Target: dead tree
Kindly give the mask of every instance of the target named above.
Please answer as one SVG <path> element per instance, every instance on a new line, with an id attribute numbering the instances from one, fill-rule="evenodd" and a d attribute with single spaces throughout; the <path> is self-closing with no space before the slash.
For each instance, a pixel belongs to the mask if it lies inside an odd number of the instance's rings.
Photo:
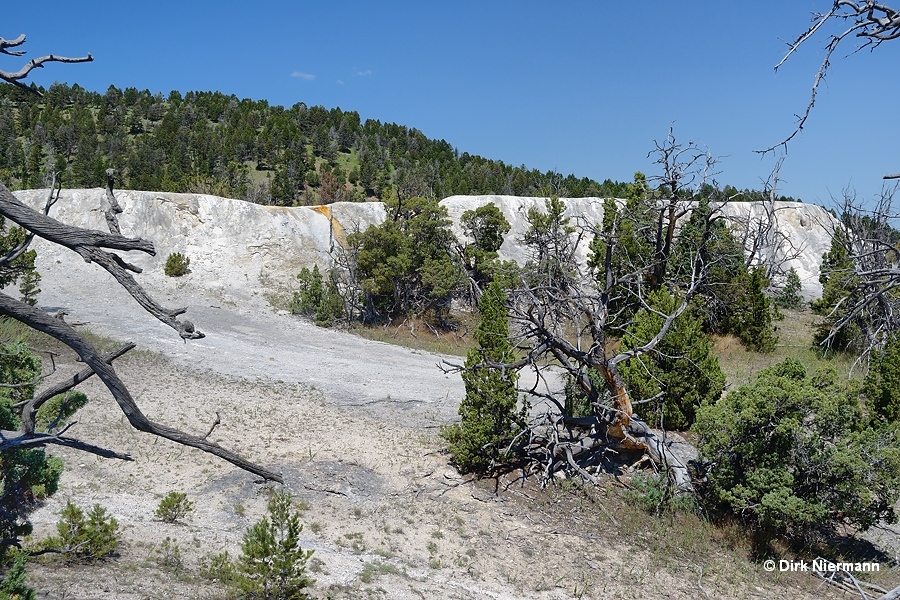
<path id="1" fill-rule="evenodd" d="M 652 210 L 658 214 L 657 229 L 654 239 L 654 261 L 650 276 L 651 288 L 658 289 L 665 281 L 668 262 L 671 257 L 678 221 L 690 211 L 695 192 L 714 177 L 715 159 L 705 150 L 692 141 L 685 145 L 676 142 L 671 125 L 666 139 L 663 143 L 655 142 L 655 149 L 649 154 L 657 157 L 655 164 L 660 166 L 662 173 L 653 179 L 662 193 Z"/>
<path id="2" fill-rule="evenodd" d="M 55 445 L 67 446 L 102 456 L 130 460 L 129 456 L 107 448 L 102 448 L 65 435 L 70 426 L 63 427 L 59 432 L 38 432 L 35 426 L 37 409 L 54 395 L 67 391 L 93 375 L 98 376 L 110 392 L 124 415 L 135 429 L 210 453 L 266 480 L 282 482 L 282 476 L 246 459 L 208 439 L 214 427 L 204 435 L 195 435 L 149 420 L 141 411 L 124 382 L 116 374 L 112 361 L 135 346 L 127 344 L 115 352 L 104 355 L 68 324 L 4 293 L 0 293 L 0 315 L 17 320 L 60 341 L 75 351 L 87 367 L 67 381 L 38 392 L 29 400 L 15 407 L 21 411 L 22 428 L 18 431 L 0 431 L 0 451 L 22 448 Z M 0 259 L 0 271 L 9 268 L 11 262 L 25 251 L 35 236 L 70 249 L 86 261 L 103 267 L 151 315 L 173 329 L 185 340 L 203 338 L 204 334 L 196 329 L 190 321 L 177 319 L 188 310 L 184 308 L 169 309 L 158 304 L 131 275 L 142 272 L 139 268 L 127 262 L 114 251 L 136 251 L 155 255 L 154 245 L 146 240 L 121 236 L 116 215 L 121 210 L 116 202 L 109 173 L 105 207 L 106 216 L 111 232 L 107 233 L 69 226 L 48 216 L 55 197 L 52 188 L 43 212 L 37 212 L 20 201 L 0 182 L 0 214 L 28 232 L 25 241 Z M 0 79 L 34 92 L 22 82 L 32 70 L 49 62 L 86 62 L 93 59 L 90 55 L 80 58 L 69 58 L 50 55 L 31 60 L 17 72 L 0 71 Z M 23 35 L 11 41 L 0 38 L 0 53 L 20 57 L 24 51 L 9 49 L 20 47 L 26 39 Z"/>
<path id="3" fill-rule="evenodd" d="M 804 43 L 833 26 L 837 29 L 829 34 L 823 58 L 817 71 L 812 85 L 810 99 L 803 113 L 799 116 L 794 130 L 782 141 L 759 152 L 765 154 L 781 147 L 785 147 L 804 127 L 815 105 L 820 84 L 824 81 L 831 66 L 832 56 L 847 38 L 857 38 L 857 45 L 849 50 L 851 54 L 867 49 L 873 50 L 886 41 L 900 38 L 900 11 L 875 0 L 834 0 L 829 11 L 822 13 L 813 13 L 811 26 L 788 45 L 788 49 L 781 61 L 775 67 L 776 72 Z M 892 178 L 896 176 L 889 175 L 885 178 Z"/>
<path id="4" fill-rule="evenodd" d="M 754 214 L 752 207 L 745 216 L 736 216 L 729 219 L 732 230 L 741 243 L 745 254 L 745 265 L 749 268 L 760 266 L 764 268 L 766 277 L 771 283 L 784 281 L 789 269 L 785 268 L 789 262 L 801 256 L 804 250 L 803 246 L 798 247 L 792 238 L 779 230 L 776 203 L 780 169 L 785 156 L 781 155 L 763 185 L 763 199 L 753 204 L 762 208 L 762 214 Z M 741 199 L 737 196 L 730 200 Z"/>
<path id="5" fill-rule="evenodd" d="M 897 185 L 883 190 L 874 207 L 858 202 L 852 193 L 845 191 L 839 222 L 832 234 L 832 255 L 843 257 L 839 264 L 831 265 L 832 272 L 824 274 L 835 279 L 830 288 L 838 292 L 826 318 L 828 329 L 820 344 L 829 348 L 833 341 L 846 329 L 852 328 L 858 338 L 856 348 L 863 362 L 873 351 L 882 348 L 888 339 L 900 331 L 900 231 L 894 228 L 900 215 L 894 207 L 894 197 L 898 189 Z"/>
<path id="6" fill-rule="evenodd" d="M 669 264 L 681 230 L 674 223 L 692 209 L 686 198 L 695 200 L 714 162 L 692 144 L 680 146 L 670 132 L 659 156 L 666 179 L 660 193 L 652 193 L 641 181 L 635 186 L 642 189 L 623 206 L 607 200 L 602 223 L 579 222 L 575 227 L 565 218 L 554 214 L 560 208 L 551 199 L 542 215 L 528 213 L 533 226 L 556 224 L 554 229 L 531 235 L 545 247 L 532 254 L 537 258 L 523 268 L 518 288 L 507 293 L 511 335 L 523 357 L 508 364 L 486 364 L 481 367 L 509 370 L 530 369 L 534 375 L 534 384 L 520 391 L 532 400 L 545 400 L 548 411 L 535 419 L 519 438 L 547 481 L 560 468 L 573 471 L 590 481 L 596 480 L 589 470 L 607 449 L 641 450 L 670 475 L 676 490 L 683 492 L 693 489 L 687 462 L 672 452 L 663 433 L 657 432 L 637 416 L 618 366 L 655 350 L 676 319 L 686 311 L 712 266 L 703 250 L 718 229 L 713 225 L 723 217 L 719 205 L 709 206 L 698 239 L 683 269 Z M 627 350 L 618 349 L 618 338 L 633 314 L 640 309 L 653 311 L 663 319 L 657 333 L 640 346 Z M 561 376 L 575 383 L 587 397 L 591 406 L 588 416 L 573 416 L 554 391 Z M 647 302 L 653 286 L 667 286 L 678 298 L 675 310 L 662 315 Z M 588 265 L 575 260 L 578 237 L 593 239 Z"/>

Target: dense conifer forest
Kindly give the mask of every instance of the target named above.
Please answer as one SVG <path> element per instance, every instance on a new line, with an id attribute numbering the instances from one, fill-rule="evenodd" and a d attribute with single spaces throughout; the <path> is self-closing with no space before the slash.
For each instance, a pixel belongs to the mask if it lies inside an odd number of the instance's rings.
<path id="1" fill-rule="evenodd" d="M 47 187 L 55 170 L 67 188 L 103 186 L 106 168 L 116 169 L 120 187 L 157 191 L 206 193 L 281 206 L 327 204 L 338 201 L 382 200 L 388 190 L 400 197 L 442 198 L 453 195 L 502 194 L 524 196 L 625 197 L 626 183 L 530 169 L 460 151 L 445 140 L 431 139 L 413 127 L 361 118 L 358 112 L 297 103 L 290 107 L 272 106 L 265 100 L 240 99 L 219 92 L 155 93 L 130 87 L 123 90 L 111 85 L 103 95 L 78 86 L 54 83 L 39 96 L 12 85 L 0 85 L 0 143 L 6 151 L 0 153 L 0 179 L 14 189 Z M 743 191 L 737 199 L 752 200 L 761 192 Z M 738 194 L 738 190 L 726 185 L 725 193 Z"/>

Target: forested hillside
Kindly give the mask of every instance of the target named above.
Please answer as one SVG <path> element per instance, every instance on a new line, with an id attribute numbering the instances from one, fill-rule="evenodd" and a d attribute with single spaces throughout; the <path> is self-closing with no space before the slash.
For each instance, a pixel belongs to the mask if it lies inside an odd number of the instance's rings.
<path id="1" fill-rule="evenodd" d="M 625 182 L 602 181 L 508 164 L 457 150 L 448 141 L 430 139 L 416 128 L 369 119 L 363 121 L 357 112 L 298 103 L 288 108 L 272 106 L 265 100 L 240 99 L 217 92 L 171 92 L 167 95 L 110 86 L 104 94 L 88 91 L 78 85 L 54 84 L 39 96 L 7 84 L 0 86 L 0 142 L 5 150 L 0 156 L 0 177 L 12 190 L 47 187 L 53 171 L 58 171 L 66 188 L 103 186 L 106 168 L 115 168 L 120 187 L 139 190 L 204 193 L 282 206 L 328 204 L 338 201 L 378 200 L 390 195 L 441 199 L 448 196 L 500 194 L 522 196 L 625 197 Z M 744 191 L 736 200 L 759 200 L 759 192 Z M 726 194 L 737 196 L 737 189 L 726 187 Z"/>
<path id="2" fill-rule="evenodd" d="M 146 90 L 109 88 L 105 94 L 92 93 L 76 85 L 54 84 L 41 97 L 12 86 L 0 86 L 0 139 L 7 151 L 0 155 L 0 179 L 18 188 L 43 187 L 51 170 L 62 171 L 66 187 L 96 187 L 104 181 L 103 171 L 110 166 L 118 171 L 122 187 L 160 191 L 209 193 L 277 205 L 325 204 L 341 200 L 362 200 L 379 198 L 390 185 L 402 196 L 444 197 L 456 194 L 562 195 L 571 197 L 621 195 L 623 185 L 513 166 L 456 150 L 447 141 L 430 139 L 415 128 L 368 119 L 363 122 L 357 112 L 298 103 L 288 108 L 214 92 L 171 92 L 167 97 Z"/>

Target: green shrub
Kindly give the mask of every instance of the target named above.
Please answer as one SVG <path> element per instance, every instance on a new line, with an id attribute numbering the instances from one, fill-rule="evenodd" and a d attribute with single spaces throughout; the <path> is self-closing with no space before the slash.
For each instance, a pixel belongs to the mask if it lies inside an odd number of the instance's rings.
<path id="1" fill-rule="evenodd" d="M 269 516 L 264 517 L 247 531 L 243 538 L 241 555 L 237 560 L 234 583 L 243 598 L 265 600 L 302 600 L 309 597 L 303 590 L 313 584 L 314 580 L 306 575 L 306 565 L 314 551 L 304 551 L 299 545 L 299 535 L 302 530 L 298 511 L 292 510 L 292 498 L 289 492 L 274 492 L 268 503 Z"/>
<path id="2" fill-rule="evenodd" d="M 184 565 L 180 547 L 175 540 L 167 536 L 155 551 L 155 561 L 161 568 L 175 572 L 179 572 L 183 569 Z"/>
<path id="3" fill-rule="evenodd" d="M 315 324 L 321 326 L 330 326 L 344 317 L 345 312 L 343 299 L 340 294 L 332 271 L 327 272 L 327 282 L 316 265 L 311 271 L 304 267 L 297 277 L 300 285 L 300 291 L 294 292 L 291 304 L 291 312 L 312 318 Z"/>
<path id="4" fill-rule="evenodd" d="M 869 371 L 865 379 L 864 387 L 865 395 L 872 405 L 874 412 L 886 421 L 896 423 L 900 422 L 900 335 L 894 334 L 882 350 L 874 352 L 871 358 Z"/>
<path id="5" fill-rule="evenodd" d="M 194 503 L 187 499 L 186 494 L 174 491 L 170 491 L 160 502 L 155 512 L 155 516 L 164 522 L 169 523 L 173 523 L 181 519 L 191 512 L 194 507 Z"/>
<path id="6" fill-rule="evenodd" d="M 680 511 L 689 512 L 693 511 L 696 507 L 693 497 L 685 494 L 675 495 L 673 486 L 667 475 L 658 473 L 647 475 L 636 475 L 631 480 L 631 488 L 626 491 L 626 497 L 635 505 L 648 512 L 657 516 Z"/>
<path id="7" fill-rule="evenodd" d="M 165 275 L 171 277 L 180 277 L 188 273 L 190 262 L 190 258 L 178 252 L 168 255 L 164 268 Z"/>
<path id="8" fill-rule="evenodd" d="M 896 522 L 893 506 L 900 497 L 900 441 L 897 426 L 886 426 L 867 418 L 859 401 L 859 383 L 841 380 L 832 368 L 809 375 L 797 359 L 788 359 L 760 373 L 755 381 L 728 394 L 715 404 L 708 404 L 700 408 L 695 429 L 700 435 L 699 449 L 707 462 L 708 501 L 745 522 L 764 539 L 779 537 L 807 544 L 833 533 L 840 524 L 864 530 L 880 521 Z"/>
<path id="9" fill-rule="evenodd" d="M 93 507 L 86 517 L 83 510 L 68 500 L 61 514 L 61 519 L 57 524 L 58 536 L 46 540 L 44 545 L 49 548 L 54 548 L 59 551 L 69 560 L 97 561 L 103 558 L 115 551 L 119 544 L 118 536 L 119 524 L 115 519 L 108 515 L 105 509 L 98 504 Z"/>
<path id="10" fill-rule="evenodd" d="M 49 399 L 38 409 L 36 417 L 36 426 L 49 432 L 56 431 L 60 426 L 65 425 L 65 421 L 70 418 L 73 414 L 87 403 L 88 399 L 84 393 L 76 390 L 71 390 L 63 394 L 59 394 Z"/>
<path id="11" fill-rule="evenodd" d="M 217 554 L 202 556 L 199 562 L 199 574 L 210 581 L 219 582 L 230 586 L 234 585 L 235 575 L 235 567 L 227 551 Z"/>
<path id="12" fill-rule="evenodd" d="M 36 594 L 34 590 L 28 587 L 25 583 L 27 575 L 25 568 L 25 563 L 28 556 L 24 553 L 19 553 L 5 574 L 0 584 L 0 600 L 36 600 Z"/>

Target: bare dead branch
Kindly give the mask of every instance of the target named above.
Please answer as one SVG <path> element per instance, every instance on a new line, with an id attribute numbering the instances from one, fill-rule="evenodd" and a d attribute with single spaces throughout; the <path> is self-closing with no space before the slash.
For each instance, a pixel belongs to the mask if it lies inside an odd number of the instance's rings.
<path id="1" fill-rule="evenodd" d="M 5 267 L 10 267 L 14 261 L 24 254 L 28 249 L 34 238 L 34 232 L 27 231 L 26 236 L 22 243 L 18 246 L 10 250 L 4 257 L 0 258 L 0 268 Z M 50 189 L 44 210 L 44 215 L 49 215 L 49 211 L 58 199 L 59 190 L 57 187 L 57 181 L 58 173 L 53 171 Z"/>
<path id="2" fill-rule="evenodd" d="M 900 285 L 900 250 L 893 225 L 899 216 L 892 204 L 898 186 L 883 189 L 878 200 L 871 206 L 860 203 L 851 191 L 844 191 L 843 204 L 839 207 L 841 223 L 832 233 L 832 246 L 841 245 L 849 265 L 825 274 L 841 282 L 840 296 L 833 299 L 834 303 L 825 317 L 830 329 L 820 344 L 827 349 L 833 347 L 840 333 L 851 327 L 858 332 L 852 349 L 859 353 L 858 363 L 864 364 L 871 352 L 880 349 L 889 338 L 900 330 L 900 299 L 896 292 Z"/>
<path id="3" fill-rule="evenodd" d="M 119 256 L 103 249 L 135 250 L 155 255 L 153 243 L 137 238 L 129 238 L 116 234 L 83 229 L 67 225 L 35 211 L 21 203 L 6 187 L 0 184 L 0 213 L 34 234 L 47 240 L 71 249 L 87 261 L 99 264 L 116 279 L 145 310 L 162 322 L 177 331 L 183 339 L 198 339 L 206 336 L 187 321 L 178 321 L 176 317 L 186 312 L 187 308 L 166 309 L 153 300 L 128 272 L 141 273 L 140 269 L 126 262 Z"/>
<path id="4" fill-rule="evenodd" d="M 781 147 L 787 150 L 787 144 L 802 131 L 816 103 L 819 86 L 825 78 L 830 68 L 833 54 L 847 37 L 853 36 L 860 40 L 858 45 L 850 51 L 850 55 L 866 48 L 874 49 L 883 42 L 900 37 L 900 12 L 875 0 L 835 0 L 829 12 L 814 15 L 812 25 L 789 44 L 787 52 L 775 68 L 776 72 L 797 50 L 800 46 L 814 37 L 825 25 L 833 23 L 842 25 L 838 31 L 830 35 L 822 61 L 817 71 L 811 88 L 810 99 L 803 113 L 797 116 L 797 122 L 793 131 L 780 142 L 757 152 L 764 155 Z"/>
<path id="5" fill-rule="evenodd" d="M 120 229 L 117 217 L 123 210 L 117 201 L 113 191 L 114 183 L 114 169 L 106 169 L 107 183 L 104 206 L 104 212 L 106 221 L 111 233 L 120 234 Z"/>
<path id="6" fill-rule="evenodd" d="M 25 51 L 10 51 L 9 48 L 17 47 L 25 43 L 26 38 L 25 34 L 19 34 L 21 35 L 12 40 L 7 40 L 3 38 L 0 38 L 0 53 L 12 56 L 21 56 L 25 54 Z"/>
<path id="7" fill-rule="evenodd" d="M 899 586 L 889 591 L 882 596 L 877 599 L 879 600 L 896 600 L 900 599 L 900 586 Z"/>
<path id="8" fill-rule="evenodd" d="M 47 388 L 34 395 L 32 399 L 14 406 L 14 408 L 23 408 L 21 413 L 22 429 L 27 433 L 34 432 L 36 413 L 45 402 L 56 395 L 64 393 L 72 389 L 95 374 L 94 370 L 88 367 L 80 371 L 70 378 Z M 135 347 L 134 343 L 129 342 L 102 357 L 105 363 L 109 364 Z"/>
<path id="9" fill-rule="evenodd" d="M 23 432 L 0 430 L 0 451 L 15 449 L 42 447 L 49 445 L 58 445 L 68 447 L 106 458 L 110 458 L 128 461 L 134 461 L 130 455 L 120 453 L 75 439 L 54 434 L 38 433 L 27 434 Z"/>
<path id="10" fill-rule="evenodd" d="M 133 250 L 155 256 L 155 249 L 151 242 L 136 238 L 132 238 L 69 226 L 31 209 L 16 198 L 4 185 L 0 182 L 0 214 L 40 237 L 68 248 L 80 254 L 82 248 L 103 248 L 128 251 Z"/>
<path id="11" fill-rule="evenodd" d="M 219 412 L 216 412 L 216 416 L 215 420 L 211 426 L 209 430 L 203 437 L 204 440 L 208 438 L 212 434 L 214 430 L 221 422 L 220 416 Z"/>
<path id="12" fill-rule="evenodd" d="M 191 435 L 174 428 L 156 423 L 147 419 L 137 405 L 126 386 L 119 378 L 114 369 L 84 338 L 68 325 L 27 304 L 0 293 L 0 314 L 14 318 L 28 326 L 51 336 L 72 348 L 103 382 L 109 390 L 131 425 L 137 430 L 165 438 L 180 444 L 196 448 L 219 457 L 249 472 L 259 475 L 265 480 L 283 482 L 282 476 L 247 460 L 237 454 L 199 436 Z M 29 439 L 37 434 L 21 433 L 17 441 L 19 445 L 27 444 Z"/>
<path id="13" fill-rule="evenodd" d="M 66 63 L 81 63 L 94 61 L 91 53 L 83 57 L 65 57 L 51 54 L 30 60 L 19 71 L 11 72 L 0 69 L 0 79 L 30 92 L 40 95 L 38 91 L 28 86 L 23 82 L 35 68 L 42 68 L 47 63 L 53 62 Z M 18 47 L 25 43 L 26 36 L 23 34 L 13 40 L 6 40 L 0 37 L 0 53 L 12 56 L 22 56 L 26 53 L 21 50 L 12 51 L 8 48 Z"/>

